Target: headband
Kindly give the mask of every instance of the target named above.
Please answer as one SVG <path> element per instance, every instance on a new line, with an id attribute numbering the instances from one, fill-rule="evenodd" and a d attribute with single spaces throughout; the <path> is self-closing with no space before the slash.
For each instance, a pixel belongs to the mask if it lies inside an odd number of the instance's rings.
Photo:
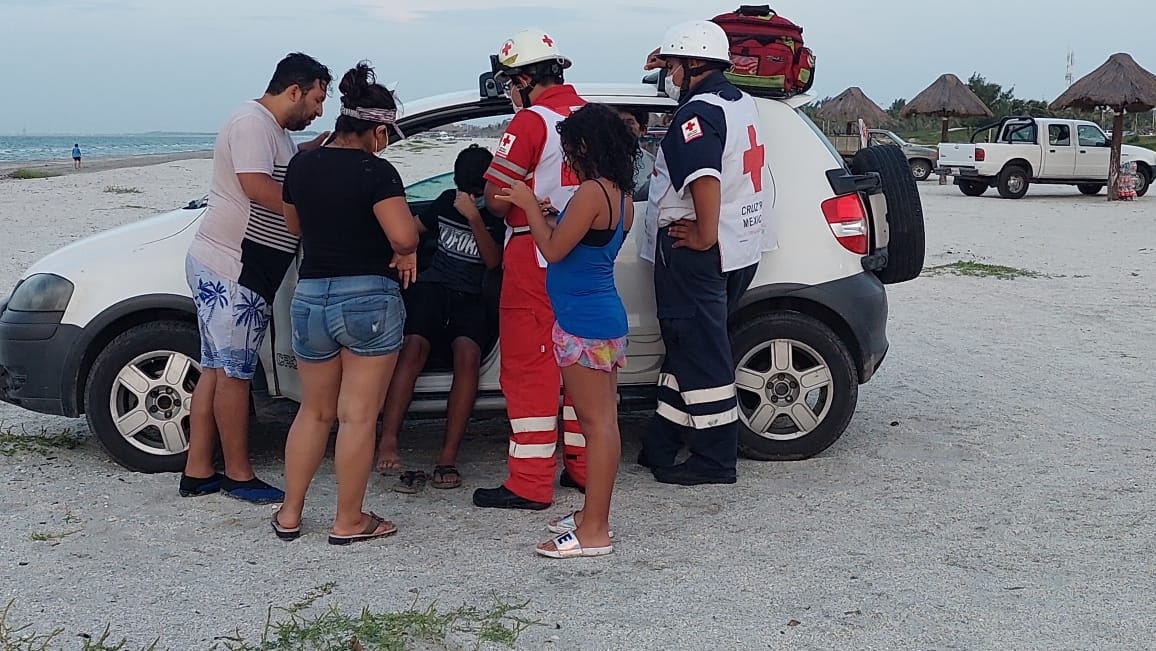
<path id="1" fill-rule="evenodd" d="M 358 108 L 352 109 L 344 107 L 340 109 L 340 114 L 363 120 L 389 125 L 395 124 L 397 113 L 395 109 L 370 108 Z"/>

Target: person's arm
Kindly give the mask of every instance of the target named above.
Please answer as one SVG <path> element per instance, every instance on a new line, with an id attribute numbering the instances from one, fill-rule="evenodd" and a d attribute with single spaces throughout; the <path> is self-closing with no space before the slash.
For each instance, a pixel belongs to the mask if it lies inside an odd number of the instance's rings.
<path id="1" fill-rule="evenodd" d="M 291 203 L 283 203 L 283 214 L 288 232 L 296 236 L 300 236 L 301 232 L 299 218 L 295 208 Z"/>
<path id="2" fill-rule="evenodd" d="M 276 145 L 270 137 L 266 126 L 255 116 L 246 116 L 239 119 L 229 127 L 229 147 L 234 171 L 244 192 L 251 201 L 276 214 L 282 215 L 283 207 L 281 184 L 273 179 L 274 162 Z"/>
<path id="3" fill-rule="evenodd" d="M 497 198 L 499 192 L 510 187 L 516 182 L 525 180 L 533 170 L 539 158 L 546 139 L 546 127 L 542 117 L 531 111 L 521 111 L 515 115 L 498 143 L 493 160 L 484 175 L 486 182 L 484 193 L 486 210 L 499 217 L 505 217 L 509 210 L 511 204 Z"/>
<path id="4" fill-rule="evenodd" d="M 271 175 L 263 173 L 238 173 L 237 176 L 243 190 L 250 200 L 268 210 L 277 214 L 282 214 L 283 206 L 281 199 L 281 184 L 272 179 Z"/>
<path id="5" fill-rule="evenodd" d="M 459 191 L 455 195 L 454 208 L 467 219 L 483 262 L 488 269 L 493 269 L 500 265 L 502 256 L 501 249 L 491 236 L 473 197 L 466 193 Z"/>
<path id="6" fill-rule="evenodd" d="M 702 102 L 692 102 L 680 110 L 671 128 L 679 130 L 664 142 L 664 153 L 674 189 L 683 196 L 689 193 L 695 209 L 695 220 L 682 220 L 672 225 L 668 233 L 676 240 L 673 246 L 705 251 L 717 245 L 721 206 L 721 180 L 722 158 L 727 126 L 724 113 L 720 107 Z"/>
<path id="7" fill-rule="evenodd" d="M 292 160 L 286 171 L 285 182 L 281 186 L 282 213 L 288 232 L 296 236 L 301 236 L 300 221 L 299 216 L 294 206 L 291 188 L 295 178 L 295 170 Z"/>
<path id="8" fill-rule="evenodd" d="M 601 193 L 590 192 L 592 186 L 585 184 L 577 190 L 567 206 L 566 218 L 555 227 L 548 223 L 533 193 L 525 183 L 520 182 L 498 195 L 499 200 L 513 203 L 526 212 L 532 236 L 538 248 L 548 263 L 555 263 L 566 257 L 577 245 L 589 230 L 603 206 Z"/>

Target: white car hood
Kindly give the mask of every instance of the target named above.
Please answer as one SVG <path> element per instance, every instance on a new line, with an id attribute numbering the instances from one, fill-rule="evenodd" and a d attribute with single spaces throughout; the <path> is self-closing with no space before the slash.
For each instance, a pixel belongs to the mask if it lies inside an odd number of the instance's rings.
<path id="1" fill-rule="evenodd" d="M 182 208 L 127 224 L 86 237 L 46 255 L 30 267 L 22 277 L 38 273 L 52 273 L 72 279 L 98 269 L 106 269 L 114 273 L 119 261 L 131 256 L 144 246 L 178 235 L 192 227 L 204 212 L 204 208 Z"/>

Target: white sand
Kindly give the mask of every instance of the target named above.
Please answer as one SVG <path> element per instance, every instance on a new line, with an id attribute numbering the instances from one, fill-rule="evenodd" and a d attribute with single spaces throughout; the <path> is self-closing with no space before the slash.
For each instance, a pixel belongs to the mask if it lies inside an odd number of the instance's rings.
<path id="1" fill-rule="evenodd" d="M 465 488 L 403 497 L 387 491 L 388 480 L 374 479 L 366 505 L 397 521 L 402 531 L 393 539 L 342 551 L 324 545 L 333 499 L 332 465 L 324 463 L 307 506 L 303 539 L 286 546 L 268 531 L 267 512 L 220 497 L 178 499 L 175 476 L 136 475 L 114 466 L 93 442 L 47 459 L 32 453 L 0 458 L 0 604 L 16 598 L 12 622 L 98 634 L 106 624 L 139 647 L 159 635 L 170 649 L 205 649 L 216 635 L 259 632 L 269 605 L 285 606 L 331 580 L 337 587 L 314 608 L 393 610 L 437 600 L 440 606 L 529 601 L 526 614 L 545 623 L 524 633 L 519 649 L 645 648 L 970 649 L 1144 648 L 1150 646 L 1156 584 L 1151 571 L 1156 420 L 1150 403 L 1156 389 L 1153 283 L 1156 258 L 1156 197 L 1116 205 L 1063 188 L 1033 188 L 1023 201 L 968 197 L 933 182 L 921 185 L 928 222 L 928 266 L 973 259 L 1048 274 L 1014 281 L 932 274 L 890 290 L 889 355 L 879 374 L 860 391 L 859 409 L 845 436 L 816 460 L 778 464 L 743 461 L 737 486 L 685 489 L 657 485 L 631 463 L 644 417 L 623 417 L 624 460 L 614 501 L 618 552 L 608 559 L 553 562 L 533 557 L 530 545 L 544 538 L 546 513 L 489 513 L 469 506 L 470 491 L 505 476 L 503 423 L 475 423 L 461 454 Z M 197 161 L 39 181 L 0 182 L 0 223 L 15 256 L 0 263 L 0 287 L 8 287 L 26 263 L 86 233 L 172 207 L 203 193 L 210 166 Z M 447 170 L 455 147 L 418 156 L 392 153 L 407 181 Z M 429 464 L 441 437 L 438 425 L 406 427 L 407 459 Z M 5 407 L 0 417 L 31 429 L 85 426 Z M 259 442 L 259 473 L 278 482 L 282 471 L 277 440 Z M 564 490 L 551 514 L 579 505 L 577 494 Z M 139 186 L 141 195 L 105 195 L 111 184 Z M 59 541 L 34 541 L 33 533 L 74 531 Z"/>

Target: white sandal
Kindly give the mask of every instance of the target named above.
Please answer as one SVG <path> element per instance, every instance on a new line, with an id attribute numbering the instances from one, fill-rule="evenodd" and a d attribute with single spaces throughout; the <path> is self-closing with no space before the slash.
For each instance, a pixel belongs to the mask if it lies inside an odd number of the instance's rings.
<path id="1" fill-rule="evenodd" d="M 572 512 L 566 515 L 554 517 L 548 523 L 547 528 L 551 533 L 558 534 L 568 533 L 574 531 L 578 528 L 575 517 L 576 512 Z M 607 533 L 611 539 L 616 538 L 612 529 Z"/>
<path id="2" fill-rule="evenodd" d="M 556 536 L 553 540 L 554 550 L 547 550 L 540 547 L 535 547 L 536 553 L 546 557 L 560 559 L 582 557 L 592 557 L 605 556 L 613 553 L 614 549 L 612 545 L 603 547 L 582 547 L 573 532 L 569 532 Z"/>

